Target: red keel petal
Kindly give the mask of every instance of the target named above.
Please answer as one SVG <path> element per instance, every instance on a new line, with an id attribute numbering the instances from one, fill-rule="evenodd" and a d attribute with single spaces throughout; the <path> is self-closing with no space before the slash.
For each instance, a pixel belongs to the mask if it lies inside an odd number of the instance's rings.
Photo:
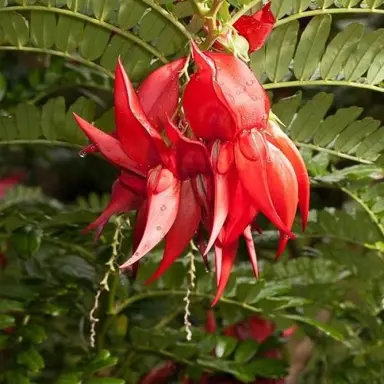
<path id="1" fill-rule="evenodd" d="M 152 249 L 163 239 L 170 229 L 175 221 L 179 205 L 180 195 L 180 182 L 168 169 L 164 169 L 157 167 L 149 172 L 148 181 L 148 213 L 146 225 L 141 241 L 132 257 L 119 267 L 122 269 L 126 268 L 136 262 Z"/>
<path id="2" fill-rule="evenodd" d="M 239 177 L 243 186 L 253 201 L 255 207 L 259 210 L 280 230 L 290 237 L 295 237 L 286 224 L 282 220 L 278 214 L 272 200 L 267 178 L 267 152 L 261 132 L 254 130 L 253 131 L 244 133 L 239 137 L 235 147 L 235 159 Z M 252 155 L 252 159 L 249 157 Z"/>
<path id="3" fill-rule="evenodd" d="M 114 96 L 116 132 L 123 149 L 133 160 L 140 164 L 148 166 L 154 166 L 159 164 L 160 160 L 159 152 L 166 151 L 165 145 L 161 137 L 156 130 L 152 127 L 145 114 L 134 89 L 119 59 L 115 73 Z"/>
<path id="4" fill-rule="evenodd" d="M 145 170 L 141 166 L 141 165 L 132 160 L 123 150 L 120 143 L 117 139 L 106 133 L 100 130 L 85 120 L 78 116 L 79 115 L 74 114 L 74 117 L 77 123 L 89 139 L 89 140 L 93 142 L 106 159 L 110 161 L 114 164 L 118 166 L 132 171 L 141 175 L 145 175 Z"/>
<path id="5" fill-rule="evenodd" d="M 243 233 L 248 253 L 249 258 L 251 262 L 252 268 L 257 279 L 259 276 L 257 260 L 257 257 L 254 243 L 250 226 L 248 226 Z"/>
<path id="6" fill-rule="evenodd" d="M 165 238 L 165 245 L 164 254 L 160 264 L 152 277 L 146 281 L 146 284 L 150 284 L 164 273 L 180 255 L 188 245 L 196 231 L 201 218 L 201 209 L 196 199 L 190 180 L 187 180 L 181 183 L 180 202 L 176 218 Z"/>
<path id="7" fill-rule="evenodd" d="M 141 105 L 152 126 L 158 131 L 162 131 L 168 116 L 172 118 L 177 108 L 179 96 L 179 75 L 185 64 L 186 60 L 185 58 L 181 58 L 164 65 L 153 72 L 143 81 L 137 91 L 138 97 Z"/>
<path id="8" fill-rule="evenodd" d="M 295 217 L 298 201 L 298 184 L 294 170 L 291 164 L 281 151 L 272 144 L 268 143 L 269 148 L 270 160 L 267 164 L 268 183 L 273 203 L 279 216 L 287 227 L 291 228 Z M 277 260 L 284 250 L 289 238 L 283 233 L 281 231 L 279 245 L 276 257 Z"/>
<path id="9" fill-rule="evenodd" d="M 237 252 L 238 246 L 238 241 L 236 241 L 231 244 L 222 248 L 222 264 L 221 268 L 220 279 L 216 295 L 212 303 L 212 306 L 216 305 L 219 300 L 223 294 L 230 275 L 231 270 L 234 263 Z"/>
<path id="10" fill-rule="evenodd" d="M 93 222 L 86 228 L 82 231 L 85 233 L 96 228 L 97 228 L 96 240 L 98 239 L 104 227 L 110 218 L 112 216 L 116 214 L 129 211 L 137 208 L 142 201 L 142 197 L 137 195 L 127 188 L 117 179 L 113 185 L 112 190 L 111 199 L 109 203 L 103 213 Z"/>
<path id="11" fill-rule="evenodd" d="M 306 166 L 297 147 L 294 144 L 275 122 L 269 121 L 266 138 L 270 142 L 283 152 L 293 166 L 297 178 L 299 189 L 299 205 L 302 221 L 302 229 L 304 231 L 307 224 L 310 199 L 310 183 Z"/>

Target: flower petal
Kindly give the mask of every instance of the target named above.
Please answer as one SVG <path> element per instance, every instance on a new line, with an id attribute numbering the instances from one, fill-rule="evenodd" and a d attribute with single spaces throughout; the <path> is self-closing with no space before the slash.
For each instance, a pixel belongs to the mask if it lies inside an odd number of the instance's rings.
<path id="1" fill-rule="evenodd" d="M 158 132 L 161 132 L 167 119 L 167 116 L 173 116 L 177 108 L 179 96 L 179 75 L 185 64 L 186 60 L 184 57 L 162 66 L 153 72 L 142 82 L 137 91 L 137 94 L 141 105 L 149 121 Z"/>
<path id="2" fill-rule="evenodd" d="M 138 163 L 148 166 L 154 166 L 159 164 L 160 160 L 159 152 L 165 151 L 166 147 L 160 135 L 152 126 L 148 120 L 139 101 L 138 97 L 119 59 L 115 74 L 114 95 L 116 132 L 123 149 L 129 157 Z"/>
<path id="3" fill-rule="evenodd" d="M 268 143 L 269 148 L 270 160 L 267 164 L 268 184 L 274 206 L 279 216 L 285 225 L 289 228 L 291 228 L 295 217 L 298 203 L 298 185 L 295 172 L 290 162 L 281 151 L 272 144 Z M 280 239 L 276 259 L 282 254 L 288 241 L 288 237 L 282 232 L 280 232 Z"/>
<path id="4" fill-rule="evenodd" d="M 217 140 L 215 139 L 230 140 L 236 132 L 236 128 L 235 121 L 232 115 L 231 108 L 215 81 L 216 71 L 214 63 L 205 53 L 201 52 L 195 43 L 191 42 L 194 60 L 198 69 L 196 73 L 192 75 L 185 89 L 183 97 L 183 106 L 186 118 L 192 130 L 197 137 L 207 140 Z"/>
<path id="5" fill-rule="evenodd" d="M 208 152 L 205 145 L 199 141 L 190 139 L 184 136 L 171 120 L 167 119 L 165 126 L 167 135 L 173 145 L 173 149 L 176 157 L 176 166 L 177 172 L 182 181 L 188 178 L 192 178 L 199 174 L 211 174 L 211 169 Z"/>
<path id="6" fill-rule="evenodd" d="M 118 166 L 132 171 L 136 173 L 141 175 L 145 175 L 145 171 L 141 165 L 132 160 L 122 149 L 120 142 L 112 136 L 100 130 L 85 120 L 78 116 L 79 115 L 74 114 L 74 117 L 77 123 L 89 139 L 91 141 L 96 145 L 98 149 L 103 155 L 106 159 L 110 161 L 114 164 Z"/>
<path id="7" fill-rule="evenodd" d="M 222 247 L 220 243 L 218 242 L 216 242 L 214 248 L 215 265 L 216 281 L 216 285 L 219 286 L 220 279 L 221 275 L 222 263 Z"/>
<path id="8" fill-rule="evenodd" d="M 159 166 L 149 172 L 147 188 L 148 198 L 148 215 L 144 233 L 140 242 L 132 257 L 119 267 L 122 269 L 126 268 L 136 262 L 157 245 L 166 235 L 172 226 L 176 218 L 179 205 L 180 195 L 180 182 L 168 169 L 164 169 Z"/>
<path id="9" fill-rule="evenodd" d="M 279 216 L 272 200 L 267 178 L 267 152 L 262 135 L 259 131 L 255 130 L 241 134 L 238 139 L 235 146 L 235 161 L 241 183 L 251 198 L 255 207 L 259 210 L 280 230 L 290 237 L 295 237 L 287 226 Z"/>
<path id="10" fill-rule="evenodd" d="M 232 181 L 231 176 L 230 165 L 224 165 L 225 160 L 231 161 L 231 158 L 225 153 L 227 151 L 221 152 L 221 144 L 218 140 L 212 148 L 211 163 L 212 163 L 214 184 L 214 211 L 212 227 L 210 236 L 205 254 L 207 254 L 215 242 L 224 224 L 229 212 L 230 195 L 230 191 L 229 187 Z M 219 173 L 218 164 L 221 164 L 221 169 L 225 169 L 229 171 L 224 174 Z M 224 155 L 224 159 L 219 159 L 222 152 Z"/>
<path id="11" fill-rule="evenodd" d="M 226 245 L 238 239 L 245 229 L 253 220 L 257 214 L 257 210 L 254 208 L 252 200 L 249 195 L 245 190 L 241 182 L 238 177 L 233 177 L 230 184 L 232 192 L 231 191 L 230 208 L 229 213 L 226 221 L 224 225 L 224 236 L 223 241 Z"/>
<path id="12" fill-rule="evenodd" d="M 180 255 L 188 245 L 195 233 L 199 224 L 201 217 L 201 208 L 196 199 L 190 180 L 185 180 L 181 185 L 180 200 L 179 207 L 175 221 L 165 237 L 165 245 L 164 254 L 160 264 L 152 277 L 146 281 L 146 285 L 152 282 L 162 275 Z"/>
<path id="13" fill-rule="evenodd" d="M 86 228 L 82 231 L 85 233 L 96 228 L 97 228 L 96 241 L 98 239 L 104 227 L 110 218 L 112 216 L 116 214 L 129 211 L 138 208 L 141 203 L 143 199 L 142 197 L 137 195 L 129 189 L 124 186 L 118 178 L 113 185 L 112 189 L 111 198 L 109 203 L 103 213 L 93 222 Z"/>
<path id="14" fill-rule="evenodd" d="M 284 133 L 276 122 L 270 120 L 268 125 L 266 139 L 283 152 L 292 165 L 295 172 L 298 183 L 299 204 L 302 221 L 302 229 L 304 231 L 307 224 L 310 198 L 310 183 L 306 166 L 299 151 L 289 137 Z"/>
<path id="15" fill-rule="evenodd" d="M 245 241 L 248 253 L 249 258 L 256 278 L 260 277 L 259 276 L 257 260 L 257 257 L 254 243 L 252 235 L 251 227 L 249 226 L 244 230 L 243 234 Z"/>
<path id="16" fill-rule="evenodd" d="M 264 44 L 267 38 L 271 32 L 276 21 L 274 16 L 270 9 L 271 5 L 271 1 L 260 10 L 253 15 L 250 16 L 246 15 L 243 16 L 238 20 L 233 25 L 240 35 L 246 38 L 249 44 L 249 52 L 253 52 L 261 48 Z"/>
<path id="17" fill-rule="evenodd" d="M 213 301 L 211 306 L 216 305 L 219 300 L 224 292 L 227 283 L 229 278 L 232 267 L 234 263 L 238 248 L 238 241 L 236 241 L 231 244 L 223 247 L 222 250 L 222 262 L 220 274 L 220 279 L 216 295 Z"/>
<path id="18" fill-rule="evenodd" d="M 215 81 L 215 90 L 217 95 L 222 94 L 225 100 L 222 104 L 229 105 L 231 116 L 235 123 L 235 127 L 231 127 L 231 132 L 239 133 L 243 130 L 258 129 L 265 129 L 267 124 L 270 108 L 270 101 L 264 89 L 248 66 L 241 60 L 230 54 L 215 52 L 205 52 L 206 56 L 210 58 L 214 62 L 216 70 Z M 200 84 L 200 97 L 205 92 Z M 200 104 L 196 104 L 199 108 Z M 221 125 L 218 129 L 222 129 Z"/>

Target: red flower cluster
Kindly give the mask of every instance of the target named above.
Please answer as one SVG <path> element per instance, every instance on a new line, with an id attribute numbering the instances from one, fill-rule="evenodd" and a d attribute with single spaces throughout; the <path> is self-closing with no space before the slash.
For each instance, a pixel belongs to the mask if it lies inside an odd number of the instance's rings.
<path id="1" fill-rule="evenodd" d="M 178 115 L 179 74 L 187 66 L 186 59 L 179 59 L 156 70 L 145 80 L 136 93 L 121 64 L 116 68 L 114 93 L 116 133 L 107 135 L 75 114 L 79 126 L 93 143 L 84 152 L 99 151 L 110 161 L 121 169 L 121 174 L 113 187 L 111 201 L 105 211 L 87 230 L 96 228 L 99 236 L 104 225 L 113 214 L 133 210 L 138 211 L 134 233 L 133 256 L 120 267 L 124 269 L 134 265 L 163 239 L 166 239 L 163 258 L 151 281 L 160 276 L 184 250 L 198 231 L 203 257 L 214 247 L 218 290 L 214 302 L 218 301 L 227 283 L 241 236 L 245 238 L 254 272 L 258 274 L 255 248 L 251 235 L 251 225 L 259 213 L 263 213 L 281 232 L 278 255 L 283 251 L 289 238 L 294 238 L 291 229 L 298 203 L 301 209 L 303 229 L 307 221 L 309 198 L 309 181 L 304 163 L 297 149 L 275 122 L 269 121 L 270 107 L 267 95 L 247 65 L 232 55 L 221 53 L 203 52 L 192 42 L 192 51 L 196 69 L 185 86 L 181 104 L 182 110 Z M 206 246 L 203 233 L 209 234 Z"/>

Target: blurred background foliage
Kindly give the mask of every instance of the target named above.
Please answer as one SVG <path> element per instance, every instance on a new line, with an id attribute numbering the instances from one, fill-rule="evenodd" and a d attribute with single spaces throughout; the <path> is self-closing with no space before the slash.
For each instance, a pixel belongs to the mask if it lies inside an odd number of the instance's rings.
<path id="1" fill-rule="evenodd" d="M 279 19 L 265 47 L 251 56 L 250 66 L 264 83 L 273 102 L 273 109 L 301 150 L 309 169 L 313 188 L 309 228 L 303 235 L 297 226 L 297 237 L 277 264 L 273 262 L 278 234 L 260 219 L 263 234 L 254 233 L 262 277 L 256 282 L 241 250 L 224 297 L 214 309 L 218 329 L 207 335 L 206 318 L 214 290 L 212 273 L 206 271 L 194 249 L 181 259 L 157 282 L 147 286 L 143 283 L 159 261 L 161 249 L 154 250 L 141 265 L 137 281 L 112 269 L 129 255 L 131 246 L 130 216 L 111 221 L 97 246 L 91 234 L 81 235 L 81 230 L 104 208 L 116 171 L 97 156 L 78 157 L 78 151 L 86 140 L 71 116 L 74 111 L 107 131 L 113 130 L 112 95 L 112 73 L 118 54 L 122 59 L 129 75 L 137 84 L 154 68 L 187 52 L 189 37 L 204 34 L 190 2 L 139 0 L 0 0 L 0 147 L 1 177 L 24 171 L 23 184 L 5 192 L 0 203 L 0 382 L 8 384 L 101 384 L 140 383 L 148 372 L 166 362 L 169 375 L 163 382 L 159 375 L 147 383 L 183 383 L 186 376 L 197 382 L 204 371 L 243 382 L 265 382 L 285 377 L 287 383 L 371 383 L 383 383 L 384 337 L 384 171 L 384 108 L 384 24 L 382 0 L 272 0 L 272 9 Z M 261 342 L 245 337 L 242 341 L 223 334 L 223 330 L 256 314 L 276 325 L 270 335 Z M 221 7 L 219 19 L 229 23 L 240 15 L 259 8 L 261 1 L 230 0 Z M 192 341 L 186 341 L 184 317 L 188 291 Z M 280 357 L 266 357 L 267 350 L 278 348 Z M 284 330 L 296 325 L 293 335 L 282 337 Z M 92 323 L 97 334 L 91 335 Z"/>

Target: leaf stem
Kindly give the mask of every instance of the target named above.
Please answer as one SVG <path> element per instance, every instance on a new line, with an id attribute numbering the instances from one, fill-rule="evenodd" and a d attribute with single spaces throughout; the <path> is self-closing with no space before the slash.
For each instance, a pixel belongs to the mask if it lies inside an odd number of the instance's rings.
<path id="1" fill-rule="evenodd" d="M 263 84 L 263 87 L 268 90 L 278 88 L 298 87 L 309 86 L 343 86 L 352 87 L 374 91 L 384 92 L 384 88 L 377 86 L 373 85 L 354 82 L 343 80 L 299 80 L 295 81 L 279 82 L 273 83 Z"/>
<path id="2" fill-rule="evenodd" d="M 384 9 L 359 8 L 347 8 L 349 9 L 341 8 L 329 8 L 325 9 L 320 9 L 308 11 L 301 12 L 287 17 L 279 20 L 276 22 L 274 28 L 276 28 L 280 26 L 290 22 L 301 18 L 329 14 L 348 14 L 352 13 L 365 14 L 384 14 Z"/>
<path id="3" fill-rule="evenodd" d="M 96 71 L 104 74 L 111 78 L 114 77 L 113 73 L 108 70 L 100 65 L 97 64 L 83 58 L 78 55 L 71 55 L 67 53 L 50 49 L 22 46 L 0 46 L 0 51 L 17 51 L 34 53 L 47 54 L 62 57 L 69 60 L 75 61 Z M 2 10 L 0 7 L 0 12 Z"/>
<path id="4" fill-rule="evenodd" d="M 179 290 L 166 290 L 162 291 L 151 291 L 134 295 L 118 304 L 115 308 L 113 313 L 117 315 L 134 303 L 143 300 L 151 298 L 160 297 L 166 297 L 172 295 L 185 297 L 187 291 Z M 236 307 L 244 309 L 254 313 L 260 313 L 261 309 L 248 304 L 239 302 L 235 300 L 229 299 L 224 297 L 220 299 L 220 303 L 232 305 Z M 191 292 L 189 296 L 202 299 L 212 300 L 214 296 L 213 295 L 194 292 Z"/>
<path id="5" fill-rule="evenodd" d="M 372 221 L 377 227 L 383 238 L 384 240 L 384 227 L 380 222 L 378 218 L 365 202 L 356 194 L 348 189 L 344 187 L 340 187 L 341 190 L 357 202 L 367 213 L 370 217 Z"/>

